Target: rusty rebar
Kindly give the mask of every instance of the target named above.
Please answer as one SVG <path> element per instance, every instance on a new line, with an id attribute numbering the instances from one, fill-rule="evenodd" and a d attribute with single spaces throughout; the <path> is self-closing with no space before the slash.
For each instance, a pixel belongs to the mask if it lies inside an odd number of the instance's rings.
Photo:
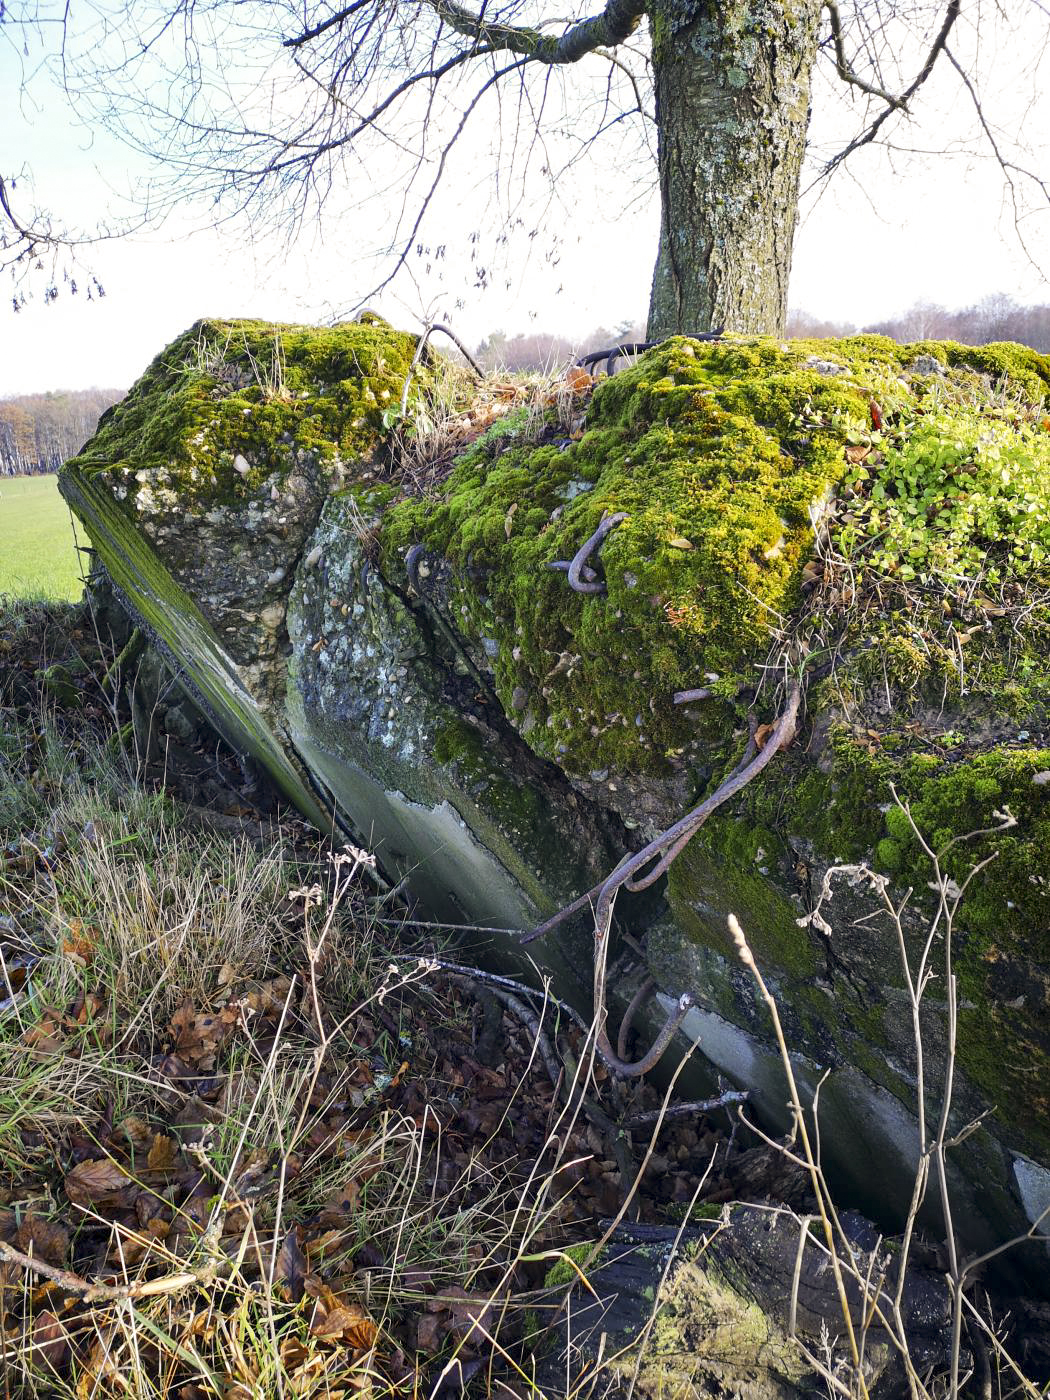
<path id="1" fill-rule="evenodd" d="M 626 513 L 619 512 L 612 515 L 605 514 L 596 529 L 580 548 L 571 561 L 554 561 L 548 564 L 549 568 L 566 571 L 570 586 L 577 592 L 588 594 L 607 592 L 605 583 L 598 580 L 595 572 L 587 566 L 587 561 L 593 552 L 599 547 L 610 532 L 627 518 Z"/>
<path id="2" fill-rule="evenodd" d="M 579 357 L 576 363 L 582 367 L 598 364 L 603 359 L 606 363 L 606 375 L 612 378 L 617 360 L 641 354 L 664 343 L 664 341 L 644 341 L 642 342 L 627 342 L 602 350 L 591 352 Z M 724 327 L 713 331 L 692 333 L 683 332 L 679 333 L 689 339 L 709 342 L 721 339 L 724 333 Z"/>

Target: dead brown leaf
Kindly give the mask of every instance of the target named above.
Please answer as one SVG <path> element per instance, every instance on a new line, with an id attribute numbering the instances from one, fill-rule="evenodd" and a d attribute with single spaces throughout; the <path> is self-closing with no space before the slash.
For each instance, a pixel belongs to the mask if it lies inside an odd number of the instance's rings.
<path id="1" fill-rule="evenodd" d="M 37 1313 L 33 1323 L 32 1334 L 33 1357 L 36 1364 L 56 1372 L 61 1371 L 69 1360 L 70 1346 L 65 1325 L 52 1311 L 45 1309 Z"/>
<path id="2" fill-rule="evenodd" d="M 188 1000 L 172 1017 L 169 1028 L 175 1042 L 175 1052 L 179 1058 L 199 1068 L 213 1068 L 218 1048 L 231 1035 L 239 1015 L 234 1009 L 220 1012 L 197 1012 Z"/>
<path id="3" fill-rule="evenodd" d="M 124 1207 L 132 1205 L 140 1190 L 119 1165 L 110 1159 L 98 1159 L 81 1162 L 66 1176 L 64 1185 L 67 1196 L 72 1203 L 83 1207 L 92 1206 Z"/>
<path id="4" fill-rule="evenodd" d="M 430 1354 L 434 1354 L 440 1349 L 442 1332 L 440 1319 L 438 1314 L 430 1312 L 424 1312 L 418 1317 L 416 1331 L 416 1346 L 418 1350 Z"/>
<path id="5" fill-rule="evenodd" d="M 27 1215 L 19 1226 L 15 1235 L 15 1245 L 20 1250 L 57 1267 L 65 1267 L 68 1261 L 70 1238 L 68 1230 L 61 1224 L 36 1215 Z"/>
<path id="6" fill-rule="evenodd" d="M 137 1116 L 128 1116 L 120 1120 L 114 1136 L 118 1140 L 123 1138 L 137 1151 L 143 1151 L 149 1149 L 153 1136 L 145 1120 Z"/>
<path id="7" fill-rule="evenodd" d="M 308 1263 L 300 1242 L 300 1231 L 298 1227 L 293 1227 L 287 1232 L 276 1261 L 274 1281 L 282 1286 L 281 1291 L 287 1301 L 296 1302 L 301 1301 L 305 1291 L 305 1279 L 308 1269 Z"/>
<path id="8" fill-rule="evenodd" d="M 589 372 L 581 367 L 573 367 L 565 373 L 563 384 L 575 394 L 581 394 L 593 387 L 595 381 Z"/>
<path id="9" fill-rule="evenodd" d="M 809 561 L 803 568 L 800 581 L 803 592 L 816 586 L 824 575 L 824 565 L 818 561 Z"/>
<path id="10" fill-rule="evenodd" d="M 323 1311 L 323 1305 L 319 1302 L 310 1325 L 311 1334 L 319 1340 L 342 1343 L 355 1350 L 365 1350 L 373 1346 L 378 1336 L 378 1328 L 366 1310 L 358 1304 L 351 1302 L 340 1302 L 329 1311 Z"/>
<path id="11" fill-rule="evenodd" d="M 147 1156 L 147 1167 L 152 1172 L 169 1173 L 175 1170 L 176 1158 L 179 1149 L 176 1141 L 170 1137 L 157 1133 L 154 1137 Z"/>
<path id="12" fill-rule="evenodd" d="M 450 1329 L 462 1337 L 472 1334 L 479 1338 L 480 1331 L 489 1329 L 494 1300 L 488 1296 L 471 1294 L 459 1286 L 445 1286 L 435 1301 L 448 1311 Z"/>
<path id="13" fill-rule="evenodd" d="M 46 1016 L 27 1029 L 22 1038 L 24 1043 L 33 1049 L 45 1054 L 58 1054 L 64 1047 L 64 1038 L 60 1033 L 60 1027 L 57 1021 Z"/>
<path id="14" fill-rule="evenodd" d="M 84 925 L 80 918 L 73 918 L 70 922 L 68 933 L 62 939 L 62 953 L 82 967 L 87 967 L 90 963 L 95 950 L 98 934 L 97 930 Z"/>

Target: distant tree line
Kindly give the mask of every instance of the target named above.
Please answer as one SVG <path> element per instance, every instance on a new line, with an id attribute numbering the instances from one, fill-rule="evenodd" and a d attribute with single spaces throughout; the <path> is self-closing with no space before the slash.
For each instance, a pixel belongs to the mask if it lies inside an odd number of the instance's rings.
<path id="1" fill-rule="evenodd" d="M 494 332 L 481 342 L 476 352 L 476 358 L 483 369 L 516 372 L 556 370 L 585 353 L 629 342 L 643 342 L 646 335 L 644 321 L 629 321 L 618 322 L 615 328 L 597 327 L 586 335 L 575 339 L 564 335 L 538 331 L 508 336 L 501 331 Z"/>
<path id="2" fill-rule="evenodd" d="M 800 309 L 789 312 L 786 333 L 791 338 L 837 337 L 863 333 L 879 333 L 901 342 L 941 338 L 976 345 L 997 341 L 1014 341 L 1050 354 L 1050 305 L 1022 306 L 1005 294 L 995 294 L 964 308 L 952 310 L 931 301 L 919 301 L 899 316 L 863 326 L 851 322 L 820 318 Z M 479 344 L 475 357 L 484 369 L 516 372 L 554 370 L 593 350 L 646 339 L 643 322 L 622 321 L 612 329 L 599 327 L 582 337 L 539 331 L 509 335 L 497 330 Z"/>
<path id="3" fill-rule="evenodd" d="M 789 312 L 787 331 L 788 337 L 819 337 L 851 335 L 861 331 L 885 335 L 903 343 L 931 339 L 945 339 L 976 345 L 997 341 L 1011 341 L 1027 345 L 1041 352 L 1050 353 L 1050 304 L 1023 306 L 1005 294 L 994 294 L 961 309 L 952 310 L 931 301 L 919 301 L 898 317 L 859 327 L 852 323 L 821 319 L 801 310 Z"/>
<path id="4" fill-rule="evenodd" d="M 122 397 L 124 391 L 92 388 L 87 390 L 51 392 L 0 399 L 0 477 L 55 472 L 65 460 L 74 455 L 94 432 L 101 413 Z"/>

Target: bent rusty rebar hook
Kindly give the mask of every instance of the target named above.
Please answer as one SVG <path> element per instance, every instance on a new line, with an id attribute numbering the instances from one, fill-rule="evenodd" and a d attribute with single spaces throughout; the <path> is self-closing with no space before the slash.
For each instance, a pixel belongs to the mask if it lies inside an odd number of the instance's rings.
<path id="1" fill-rule="evenodd" d="M 603 593 L 607 591 L 605 583 L 597 580 L 597 575 L 587 566 L 587 562 L 592 553 L 598 548 L 610 532 L 627 518 L 626 512 L 619 512 L 611 515 L 605 514 L 596 529 L 580 548 L 571 561 L 555 561 L 547 565 L 549 568 L 566 571 L 570 586 L 577 592 L 588 594 Z"/>
<path id="2" fill-rule="evenodd" d="M 756 743 L 756 721 L 752 718 L 748 744 L 740 761 L 715 792 L 635 854 L 624 857 L 606 879 L 531 931 L 521 940 L 524 945 L 544 935 L 590 904 L 594 911 L 594 1002 L 597 1050 L 606 1064 L 623 1078 L 645 1074 L 659 1059 L 694 1002 L 689 993 L 683 994 L 646 1056 L 630 1065 L 614 1051 L 606 1031 L 605 983 L 608 942 L 615 897 L 621 887 L 636 893 L 648 888 L 661 877 L 712 813 L 751 782 L 793 738 L 801 699 L 801 688 L 797 681 L 791 684 L 785 705 L 762 749 Z"/>

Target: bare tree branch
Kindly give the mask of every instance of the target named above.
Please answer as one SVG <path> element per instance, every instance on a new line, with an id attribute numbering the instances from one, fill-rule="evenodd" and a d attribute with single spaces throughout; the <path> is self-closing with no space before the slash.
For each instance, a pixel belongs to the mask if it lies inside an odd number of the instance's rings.
<path id="1" fill-rule="evenodd" d="M 913 81 L 897 99 L 888 99 L 888 104 L 859 136 L 855 138 L 826 164 L 823 174 L 828 175 L 857 150 L 873 142 L 884 124 L 895 111 L 907 111 L 909 101 L 928 79 L 946 46 L 948 38 L 961 10 L 961 0 L 949 0 L 942 25 L 921 68 Z"/>
<path id="2" fill-rule="evenodd" d="M 1006 159 L 984 113 L 982 102 L 972 80 L 951 51 L 945 46 L 945 56 L 958 74 L 971 99 L 981 128 L 1003 173 L 1009 193 L 1014 213 L 1014 227 L 1020 245 L 1029 261 L 1036 270 L 1043 274 L 1043 269 L 1030 251 L 1020 227 L 1020 211 L 1014 175 L 1022 175 L 1036 185 L 1046 200 L 1050 203 L 1050 187 L 1046 180 Z"/>
<path id="3" fill-rule="evenodd" d="M 343 23 L 348 19 L 374 2 L 374 0 L 356 0 L 353 4 L 341 10 L 295 37 L 283 41 L 283 47 L 294 48 L 303 46 L 332 28 Z"/>
<path id="4" fill-rule="evenodd" d="M 894 108 L 907 110 L 903 100 L 890 94 L 883 89 L 863 79 L 855 72 L 846 59 L 840 13 L 835 0 L 825 0 L 825 7 L 828 12 L 836 57 L 836 71 L 843 81 L 858 88 L 867 94 L 879 98 Z"/>
<path id="5" fill-rule="evenodd" d="M 599 48 L 616 46 L 632 34 L 645 12 L 643 0 L 609 0 L 603 13 L 576 23 L 560 37 L 545 35 L 538 30 L 488 22 L 482 14 L 476 15 L 454 0 L 428 0 L 437 14 L 456 31 L 492 47 L 520 54 L 540 63 L 552 65 L 574 63 Z"/>

